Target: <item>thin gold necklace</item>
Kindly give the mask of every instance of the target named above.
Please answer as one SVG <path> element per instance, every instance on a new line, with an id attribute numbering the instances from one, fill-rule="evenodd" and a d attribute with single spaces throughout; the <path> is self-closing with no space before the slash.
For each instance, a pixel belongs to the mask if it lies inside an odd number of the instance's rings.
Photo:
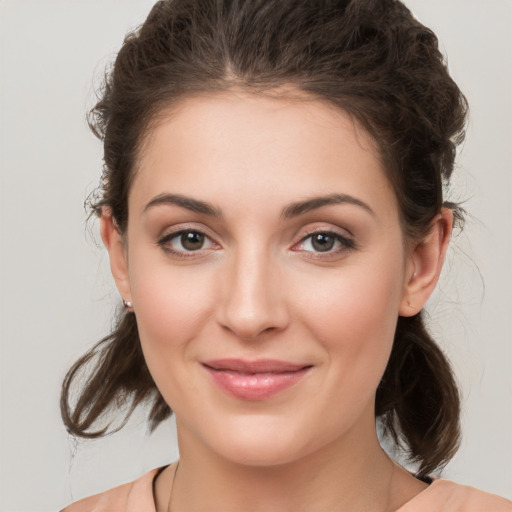
<path id="1" fill-rule="evenodd" d="M 388 511 L 391 498 L 391 490 L 395 471 L 395 467 L 394 462 L 390 460 L 392 465 L 392 469 L 388 486 L 388 491 L 387 500 L 383 510 L 384 512 Z M 176 466 L 173 477 L 173 481 L 172 481 L 167 511 L 167 512 L 171 512 L 171 504 L 176 477 L 179 465 L 179 461 L 178 459 Z"/>
<path id="2" fill-rule="evenodd" d="M 173 479 L 171 486 L 170 494 L 169 499 L 167 510 L 167 512 L 171 512 L 171 504 L 173 493 L 174 485 L 176 480 L 176 476 L 179 465 L 179 459 L 176 464 L 176 467 L 174 472 Z"/>

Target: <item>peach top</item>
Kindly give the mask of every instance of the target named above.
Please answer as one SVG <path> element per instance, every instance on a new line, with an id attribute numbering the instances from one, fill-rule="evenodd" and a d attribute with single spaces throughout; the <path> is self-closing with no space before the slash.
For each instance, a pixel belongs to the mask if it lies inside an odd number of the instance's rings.
<path id="1" fill-rule="evenodd" d="M 512 502 L 500 497 L 478 490 L 472 487 L 457 484 L 448 480 L 436 479 L 427 488 L 397 510 L 396 512 L 512 512 Z M 150 471 L 135 481 L 114 488 L 99 494 L 80 500 L 60 512 L 156 512 L 153 491 L 153 482 L 156 476 L 162 468 L 157 468 Z"/>

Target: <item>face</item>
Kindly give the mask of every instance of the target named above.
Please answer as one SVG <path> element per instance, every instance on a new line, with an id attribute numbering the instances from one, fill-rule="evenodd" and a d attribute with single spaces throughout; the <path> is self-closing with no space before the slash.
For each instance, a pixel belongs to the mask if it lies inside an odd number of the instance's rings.
<path id="1" fill-rule="evenodd" d="M 153 128 L 140 158 L 130 194 L 128 229 L 122 239 L 122 255 L 112 255 L 114 275 L 123 298 L 132 300 L 145 358 L 156 385 L 176 415 L 180 437 L 234 461 L 262 465 L 288 462 L 337 442 L 355 432 L 374 430 L 374 394 L 387 364 L 398 316 L 404 308 L 414 261 L 405 251 L 395 195 L 385 174 L 371 138 L 344 113 L 318 101 L 299 102 L 245 94 L 225 93 L 183 100 L 178 109 Z"/>

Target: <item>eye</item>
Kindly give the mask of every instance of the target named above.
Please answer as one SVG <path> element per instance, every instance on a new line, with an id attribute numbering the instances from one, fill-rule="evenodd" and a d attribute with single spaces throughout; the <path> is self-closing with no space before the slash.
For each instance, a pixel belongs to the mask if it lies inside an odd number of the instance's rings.
<path id="1" fill-rule="evenodd" d="M 316 231 L 318 232 L 310 233 L 302 239 L 299 245 L 299 249 L 306 252 L 336 254 L 343 251 L 355 248 L 355 244 L 354 241 L 338 233 L 330 231 Z"/>
<path id="2" fill-rule="evenodd" d="M 158 241 L 158 245 L 162 247 L 167 252 L 179 257 L 190 257 L 195 256 L 192 253 L 211 248 L 217 245 L 204 233 L 198 230 L 186 229 L 167 234 Z"/>

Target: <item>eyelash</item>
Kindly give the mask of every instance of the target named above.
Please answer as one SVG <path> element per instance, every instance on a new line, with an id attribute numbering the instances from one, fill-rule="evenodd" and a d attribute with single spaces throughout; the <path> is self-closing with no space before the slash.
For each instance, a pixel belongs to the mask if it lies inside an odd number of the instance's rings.
<path id="1" fill-rule="evenodd" d="M 335 242 L 337 242 L 341 245 L 335 250 L 331 250 L 323 252 L 321 251 L 304 251 L 312 253 L 311 258 L 321 259 L 325 259 L 346 251 L 350 251 L 356 249 L 356 245 L 353 239 L 346 237 L 335 231 L 324 230 L 316 230 L 306 233 L 299 243 L 302 244 L 307 240 L 311 238 L 315 235 L 324 235 L 333 238 Z"/>
<path id="2" fill-rule="evenodd" d="M 197 252 L 198 254 L 201 250 L 194 251 L 177 251 L 171 248 L 168 244 L 174 239 L 179 237 L 185 233 L 193 233 L 203 235 L 210 240 L 211 239 L 207 234 L 200 230 L 190 228 L 186 228 L 168 234 L 162 237 L 157 243 L 163 250 L 173 256 L 181 259 L 185 259 L 197 257 Z"/>
<path id="3" fill-rule="evenodd" d="M 342 252 L 356 249 L 356 245 L 354 241 L 334 231 L 324 230 L 316 230 L 307 233 L 300 241 L 299 244 L 304 244 L 304 242 L 315 235 L 323 235 L 331 237 L 342 246 L 337 249 L 323 252 L 321 251 L 304 251 L 315 255 L 310 257 L 317 259 L 325 259 L 331 256 L 336 255 Z M 203 235 L 211 241 L 211 243 L 216 245 L 207 234 L 200 230 L 188 228 L 190 229 L 182 229 L 168 234 L 162 237 L 157 243 L 164 251 L 175 257 L 182 259 L 194 258 L 202 249 L 195 251 L 177 251 L 171 248 L 168 244 L 173 240 L 179 237 L 185 233 L 193 233 Z"/>

